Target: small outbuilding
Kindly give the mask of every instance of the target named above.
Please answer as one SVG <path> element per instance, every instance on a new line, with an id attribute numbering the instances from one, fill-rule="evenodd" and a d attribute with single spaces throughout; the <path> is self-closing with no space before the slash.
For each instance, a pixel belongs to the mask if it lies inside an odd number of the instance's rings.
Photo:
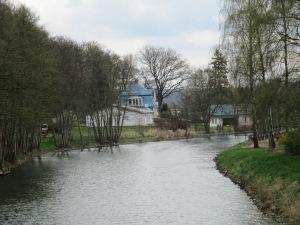
<path id="1" fill-rule="evenodd" d="M 252 125 L 252 121 L 248 111 L 243 106 L 239 106 L 231 104 L 224 104 L 222 105 L 212 105 L 211 108 L 212 116 L 210 122 L 210 126 L 213 127 L 217 127 L 232 126 L 236 129 L 245 127 L 243 128 L 251 127 Z"/>

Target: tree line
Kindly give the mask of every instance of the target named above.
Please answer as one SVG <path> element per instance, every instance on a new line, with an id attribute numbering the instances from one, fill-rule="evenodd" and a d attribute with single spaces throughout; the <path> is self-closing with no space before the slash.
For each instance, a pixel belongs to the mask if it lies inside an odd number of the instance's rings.
<path id="1" fill-rule="evenodd" d="M 35 149 L 39 149 L 41 141 L 41 125 L 48 123 L 56 148 L 68 148 L 71 137 L 71 131 L 73 127 L 78 125 L 80 134 L 80 123 L 85 123 L 85 115 L 90 115 L 93 121 L 92 126 L 93 137 L 98 145 L 110 145 L 119 141 L 124 111 L 118 97 L 132 79 L 135 73 L 135 67 L 131 56 L 122 57 L 105 50 L 98 44 L 94 42 L 80 44 L 65 37 L 51 37 L 45 29 L 37 24 L 37 17 L 24 6 L 15 7 L 8 2 L 1 0 L 0 5 L 0 170 L 8 163 L 13 163 L 19 154 L 30 154 Z"/>
<path id="2" fill-rule="evenodd" d="M 236 104 L 243 111 L 250 115 L 252 122 L 252 138 L 255 148 L 259 148 L 259 140 L 268 138 L 270 150 L 276 147 L 275 139 L 281 132 L 296 132 L 293 139 L 300 139 L 300 118 L 299 114 L 300 110 L 300 31 L 300 0 L 224 0 L 223 8 L 221 12 L 223 33 L 220 45 L 215 51 L 210 64 L 207 68 L 196 70 L 189 79 L 187 88 L 184 94 L 183 109 L 186 117 L 194 122 L 203 123 L 206 133 L 210 133 L 210 120 L 221 104 Z M 300 142 L 297 147 L 300 148 Z"/>
<path id="3" fill-rule="evenodd" d="M 300 41 L 299 30 L 300 0 L 225 0 L 222 14 L 224 18 L 223 33 L 223 43 L 222 47 L 225 53 L 228 57 L 228 67 L 233 81 L 238 102 L 244 105 L 249 109 L 253 124 L 253 142 L 255 148 L 259 147 L 260 134 L 266 135 L 269 140 L 269 145 L 270 149 L 275 148 L 274 134 L 278 131 L 287 131 L 299 128 L 300 122 L 299 109 L 299 101 L 300 91 L 299 84 L 300 54 L 299 47 Z"/>

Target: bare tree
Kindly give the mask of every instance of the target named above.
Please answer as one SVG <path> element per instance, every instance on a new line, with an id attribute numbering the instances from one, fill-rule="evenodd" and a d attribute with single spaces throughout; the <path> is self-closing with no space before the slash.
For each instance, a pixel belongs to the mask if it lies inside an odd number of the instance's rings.
<path id="1" fill-rule="evenodd" d="M 188 81 L 188 85 L 186 94 L 185 98 L 189 98 L 190 108 L 190 119 L 195 122 L 199 122 L 203 123 L 205 131 L 208 135 L 210 132 L 210 121 L 213 116 L 221 107 L 227 100 L 229 90 L 228 85 L 227 75 L 226 71 L 227 71 L 226 63 L 223 63 L 225 67 L 221 68 L 216 68 L 214 65 L 213 68 L 206 68 L 205 70 L 199 69 L 194 72 L 191 77 Z M 217 58 L 213 57 L 213 66 L 216 62 L 216 59 Z M 221 74 L 221 70 L 225 71 L 225 73 Z"/>
<path id="2" fill-rule="evenodd" d="M 85 47 L 85 73 L 87 81 L 87 86 L 88 92 L 86 101 L 87 107 L 87 114 L 91 121 L 90 127 L 92 127 L 95 140 L 99 146 L 112 146 L 118 143 L 121 136 L 126 107 L 122 106 L 122 100 L 120 97 L 121 93 L 127 88 L 135 72 L 135 68 L 133 62 L 132 57 L 129 56 L 122 58 L 109 52 L 104 51 L 97 43 L 87 43 Z"/>
<path id="3" fill-rule="evenodd" d="M 163 102 L 163 100 L 172 94 L 180 89 L 182 84 L 188 77 L 190 73 L 189 67 L 185 60 L 174 50 L 158 47 L 147 46 L 141 50 L 139 60 L 142 65 L 141 71 L 146 82 L 145 83 L 149 85 L 152 82 L 154 82 L 156 88 L 158 105 L 160 112 Z"/>

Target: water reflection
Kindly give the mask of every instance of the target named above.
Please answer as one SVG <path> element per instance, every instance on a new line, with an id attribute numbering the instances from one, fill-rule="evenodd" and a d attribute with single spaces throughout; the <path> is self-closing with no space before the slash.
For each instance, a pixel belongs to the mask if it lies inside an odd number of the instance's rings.
<path id="1" fill-rule="evenodd" d="M 243 140 L 243 137 L 224 136 L 198 139 L 186 141 L 159 142 L 155 143 L 125 145 L 118 148 L 84 151 L 72 151 L 68 157 L 59 157 L 43 156 L 42 161 L 36 160 L 28 163 L 13 174 L 0 180 L 0 224 L 55 224 L 62 225 L 81 224 L 85 225 L 98 224 L 205 224 L 213 225 L 218 224 L 238 225 L 273 224 L 268 219 L 264 217 L 248 198 L 246 194 L 235 185 L 216 171 L 212 160 L 220 150 Z"/>

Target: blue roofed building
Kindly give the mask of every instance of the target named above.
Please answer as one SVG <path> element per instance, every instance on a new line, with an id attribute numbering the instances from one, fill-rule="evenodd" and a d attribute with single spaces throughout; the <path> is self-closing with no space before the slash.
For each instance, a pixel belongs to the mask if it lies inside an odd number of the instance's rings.
<path id="1" fill-rule="evenodd" d="M 154 123 L 154 118 L 158 116 L 158 105 L 157 105 L 155 89 L 150 88 L 146 88 L 136 80 L 128 87 L 126 91 L 122 92 L 120 98 L 121 98 L 122 106 L 126 107 L 126 111 L 124 119 L 124 126 L 153 125 Z"/>
<path id="2" fill-rule="evenodd" d="M 150 89 L 146 88 L 142 85 L 136 80 L 135 82 L 130 85 L 129 86 L 126 91 L 125 91 L 121 94 L 122 104 L 124 106 L 128 106 L 138 108 L 145 108 L 153 110 L 156 110 L 156 106 L 157 102 L 156 103 L 155 89 Z"/>
<path id="3" fill-rule="evenodd" d="M 158 115 L 156 96 L 155 89 L 150 89 L 146 88 L 137 81 L 136 81 L 129 85 L 127 89 L 120 94 L 121 106 L 124 110 L 123 122 L 123 126 L 145 126 L 154 125 L 154 120 Z M 93 119 L 90 115 L 86 115 L 86 126 L 89 127 L 97 126 Z M 115 123 L 115 121 L 112 122 Z M 117 114 L 117 109 L 116 112 Z"/>
<path id="4" fill-rule="evenodd" d="M 210 122 L 210 126 L 213 127 L 221 127 L 229 125 L 235 127 L 235 128 L 242 127 L 248 127 L 252 126 L 252 121 L 250 115 L 249 117 L 249 113 L 245 107 L 239 106 L 232 104 L 224 104 L 222 105 L 212 105 L 210 108 L 212 114 Z"/>

